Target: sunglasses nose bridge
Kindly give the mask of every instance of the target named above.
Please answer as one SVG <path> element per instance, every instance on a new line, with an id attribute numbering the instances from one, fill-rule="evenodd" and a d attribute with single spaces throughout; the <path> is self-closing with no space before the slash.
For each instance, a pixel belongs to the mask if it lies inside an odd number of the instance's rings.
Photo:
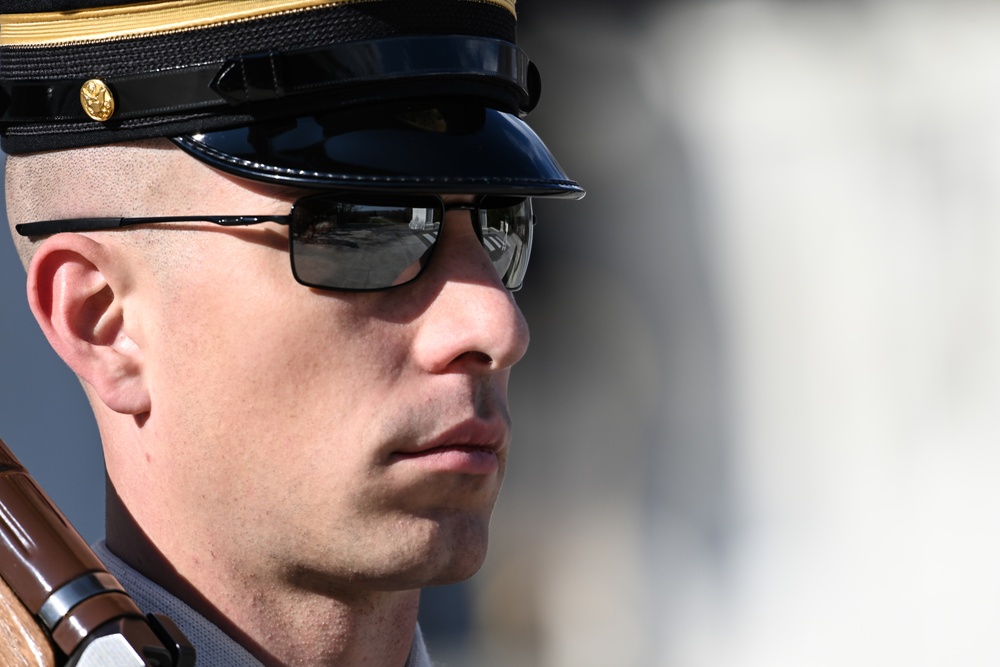
<path id="1" fill-rule="evenodd" d="M 467 203 L 458 203 L 456 204 L 447 204 L 444 208 L 445 219 L 447 219 L 448 214 L 452 212 L 468 212 L 469 216 L 469 221 L 479 242 L 485 246 L 482 225 L 480 219 L 479 209 L 478 205 Z"/>
<path id="2" fill-rule="evenodd" d="M 503 285 L 503 278 L 490 256 L 490 248 L 478 213 L 479 209 L 474 204 L 458 206 L 449 206 L 446 211 L 444 220 L 435 243 L 435 255 L 439 263 L 444 266 L 456 261 L 463 267 L 462 271 L 488 271 L 491 281 L 495 279 L 499 284 Z M 469 234 L 469 224 L 474 235 Z"/>

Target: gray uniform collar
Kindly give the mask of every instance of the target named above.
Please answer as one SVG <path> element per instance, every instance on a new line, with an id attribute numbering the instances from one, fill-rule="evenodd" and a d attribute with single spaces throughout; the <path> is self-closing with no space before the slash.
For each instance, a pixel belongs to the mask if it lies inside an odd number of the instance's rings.
<path id="1" fill-rule="evenodd" d="M 135 570 L 111 552 L 103 540 L 93 545 L 94 551 L 110 571 L 119 581 L 144 613 L 161 613 L 171 618 L 195 647 L 197 654 L 197 667 L 263 667 L 259 661 L 221 630 L 189 606 Z M 418 625 L 415 632 L 413 645 L 405 667 L 432 667 L 420 629 Z"/>

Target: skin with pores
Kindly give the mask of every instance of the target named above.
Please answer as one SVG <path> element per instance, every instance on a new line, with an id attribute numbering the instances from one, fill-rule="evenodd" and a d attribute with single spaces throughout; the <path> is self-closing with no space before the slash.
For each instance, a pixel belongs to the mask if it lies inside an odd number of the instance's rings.
<path id="1" fill-rule="evenodd" d="M 467 210 L 447 213 L 443 235 L 426 270 L 416 282 L 377 293 L 322 292 L 297 284 L 290 271 L 285 227 L 273 224 L 227 229 L 199 223 L 137 230 L 56 235 L 36 245 L 29 271 L 29 302 L 52 346 L 82 379 L 96 414 L 113 491 L 108 528 L 108 546 L 147 575 L 180 591 L 180 596 L 238 637 L 266 664 L 403 664 L 413 637 L 419 587 L 464 579 L 478 570 L 486 554 L 489 518 L 501 484 L 510 438 L 506 393 L 510 367 L 523 356 L 528 342 L 527 325 L 473 232 Z M 159 140 L 9 159 L 8 167 L 9 216 L 12 224 L 37 219 L 102 215 L 284 214 L 300 194 L 222 175 Z"/>

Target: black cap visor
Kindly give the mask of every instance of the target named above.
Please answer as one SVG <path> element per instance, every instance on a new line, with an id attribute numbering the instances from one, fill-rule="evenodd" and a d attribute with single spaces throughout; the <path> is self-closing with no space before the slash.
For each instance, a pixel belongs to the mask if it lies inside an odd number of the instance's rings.
<path id="1" fill-rule="evenodd" d="M 541 140 L 518 116 L 466 101 L 365 107 L 259 122 L 246 126 L 172 138 L 187 153 L 225 172 L 250 179 L 314 189 L 391 190 L 432 193 L 468 193 L 581 198 L 585 191 L 565 174 Z"/>

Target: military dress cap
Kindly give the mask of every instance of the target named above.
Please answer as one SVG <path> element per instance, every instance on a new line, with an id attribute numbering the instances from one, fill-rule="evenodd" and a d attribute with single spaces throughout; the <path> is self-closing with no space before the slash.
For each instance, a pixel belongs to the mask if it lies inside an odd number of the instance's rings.
<path id="1" fill-rule="evenodd" d="M 445 193 L 502 193 L 579 198 L 583 194 L 523 119 L 539 100 L 540 80 L 537 70 L 515 43 L 515 0 L 163 0 L 127 4 L 110 0 L 0 0 L 0 140 L 5 153 L 17 154 L 166 136 L 192 155 L 226 172 L 255 179 L 314 188 L 383 189 Z"/>

